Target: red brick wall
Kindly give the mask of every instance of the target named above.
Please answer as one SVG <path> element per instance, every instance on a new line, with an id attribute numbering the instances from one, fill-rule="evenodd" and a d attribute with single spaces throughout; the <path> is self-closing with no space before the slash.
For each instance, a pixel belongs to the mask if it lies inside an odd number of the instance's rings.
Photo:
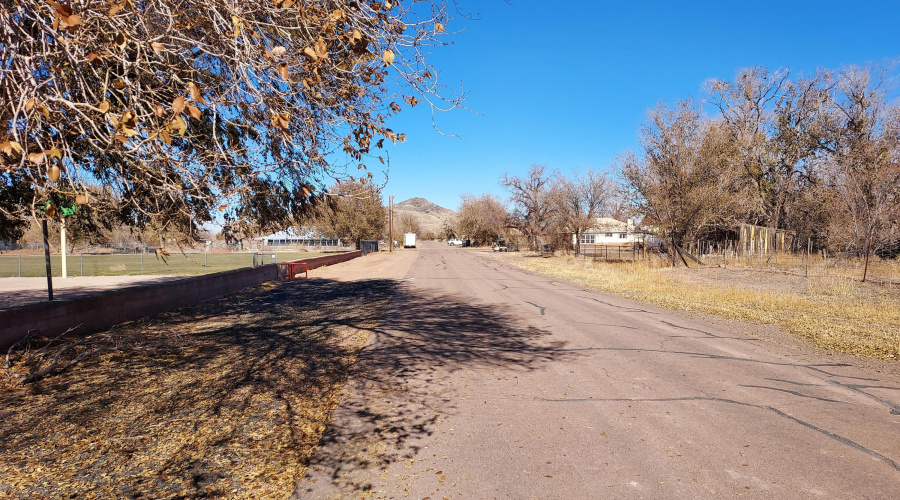
<path id="1" fill-rule="evenodd" d="M 78 326 L 77 332 L 84 333 L 103 329 L 119 323 L 216 298 L 250 287 L 279 278 L 279 268 L 276 263 L 261 266 L 180 279 L 156 284 L 132 286 L 88 296 L 83 298 L 34 304 L 0 311 L 0 349 L 4 350 L 33 330 L 39 330 L 42 336 L 54 336 L 63 333 L 69 328 Z M 357 251 L 301 260 L 308 263 L 309 269 L 346 261 L 360 256 L 361 252 Z"/>

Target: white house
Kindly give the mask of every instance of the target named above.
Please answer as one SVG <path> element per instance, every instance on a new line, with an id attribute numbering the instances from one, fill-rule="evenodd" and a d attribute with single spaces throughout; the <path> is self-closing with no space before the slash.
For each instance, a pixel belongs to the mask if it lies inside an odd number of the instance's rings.
<path id="1" fill-rule="evenodd" d="M 641 230 L 636 227 L 633 219 L 629 219 L 625 222 L 606 217 L 601 217 L 596 219 L 593 226 L 580 235 L 580 241 L 582 249 L 598 246 L 627 246 L 647 244 L 651 246 L 659 245 L 659 240 L 656 236 Z M 573 245 L 578 244 L 577 236 L 573 233 Z"/>

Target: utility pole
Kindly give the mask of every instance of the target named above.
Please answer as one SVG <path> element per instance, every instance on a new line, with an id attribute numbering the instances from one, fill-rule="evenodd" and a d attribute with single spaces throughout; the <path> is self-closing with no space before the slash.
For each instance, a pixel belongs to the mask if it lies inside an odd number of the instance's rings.
<path id="1" fill-rule="evenodd" d="M 44 245 L 45 261 L 48 295 L 48 300 L 53 301 L 52 273 L 51 266 L 48 229 L 48 224 L 46 219 L 42 219 L 42 226 Z"/>
<path id="2" fill-rule="evenodd" d="M 392 194 L 390 197 L 389 221 L 389 252 L 392 252 L 393 244 L 393 217 L 394 197 Z"/>
<path id="3" fill-rule="evenodd" d="M 67 257 L 66 238 L 66 234 L 65 215 L 61 219 L 61 230 L 60 228 L 61 243 L 60 247 L 61 253 L 61 278 L 67 278 Z"/>

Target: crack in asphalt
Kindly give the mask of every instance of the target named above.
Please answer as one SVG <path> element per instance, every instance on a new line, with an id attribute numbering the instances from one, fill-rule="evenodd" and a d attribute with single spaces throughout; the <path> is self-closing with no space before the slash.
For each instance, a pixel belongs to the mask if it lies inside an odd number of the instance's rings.
<path id="1" fill-rule="evenodd" d="M 825 402 L 846 404 L 850 404 L 848 402 L 830 399 L 807 395 L 799 392 L 780 388 L 756 385 L 749 385 L 741 384 L 740 387 L 753 388 L 764 389 L 782 392 L 804 398 L 808 398 Z"/>
<path id="2" fill-rule="evenodd" d="M 546 308 L 543 307 L 538 305 L 531 302 L 526 301 L 526 303 L 531 305 L 540 309 L 540 315 L 545 315 Z"/>
<path id="3" fill-rule="evenodd" d="M 847 389 L 853 392 L 867 397 L 889 408 L 891 413 L 891 414 L 900 415 L 900 407 L 889 401 L 864 391 L 861 389 L 877 389 L 900 390 L 900 388 L 893 387 L 847 384 L 841 382 L 836 380 L 827 380 L 826 383 L 830 385 L 837 386 Z"/>
<path id="4" fill-rule="evenodd" d="M 641 312 L 649 314 L 659 314 L 648 310 L 629 307 L 616 305 L 609 302 L 603 301 L 596 298 L 578 295 L 577 297 L 590 300 L 615 308 L 620 309 L 627 312 Z M 589 290 L 582 289 L 583 292 L 593 293 L 593 291 Z"/>
<path id="5" fill-rule="evenodd" d="M 868 448 L 852 440 L 790 415 L 783 411 L 773 407 L 754 404 L 735 400 L 713 397 L 705 397 L 698 396 L 694 397 L 656 398 L 635 398 L 583 399 L 560 399 L 534 398 L 535 400 L 547 402 L 574 403 L 619 402 L 631 402 L 635 403 L 648 402 L 669 402 L 702 401 L 716 402 L 760 409 L 770 411 L 782 417 L 823 435 L 833 440 L 876 458 L 896 470 L 900 472 L 900 464 L 888 457 L 874 450 Z"/>

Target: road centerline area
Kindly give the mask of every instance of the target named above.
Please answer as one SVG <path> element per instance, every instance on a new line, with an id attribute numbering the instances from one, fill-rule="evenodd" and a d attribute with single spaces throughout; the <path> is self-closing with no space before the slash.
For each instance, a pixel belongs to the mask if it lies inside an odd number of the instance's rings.
<path id="1" fill-rule="evenodd" d="M 332 422 L 295 493 L 295 498 L 373 497 L 448 498 L 689 498 L 744 495 L 762 498 L 847 497 L 891 498 L 899 479 L 900 444 L 895 438 L 900 419 L 890 411 L 897 406 L 900 383 L 896 377 L 766 341 L 755 333 L 761 327 L 733 322 L 712 322 L 509 268 L 474 250 L 425 242 L 399 291 L 360 356 Z"/>

